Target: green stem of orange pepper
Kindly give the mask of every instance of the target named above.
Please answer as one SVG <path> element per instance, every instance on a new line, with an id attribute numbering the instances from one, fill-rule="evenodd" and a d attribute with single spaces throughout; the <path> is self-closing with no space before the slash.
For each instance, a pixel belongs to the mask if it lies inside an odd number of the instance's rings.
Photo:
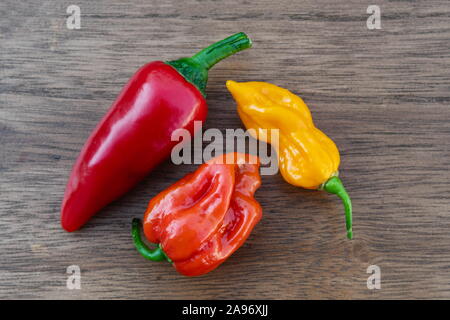
<path id="1" fill-rule="evenodd" d="M 156 249 L 150 249 L 143 241 L 141 237 L 140 231 L 141 227 L 141 223 L 140 219 L 134 218 L 132 222 L 132 237 L 136 248 L 141 255 L 145 258 L 152 261 L 165 261 L 172 262 L 166 255 L 162 249 L 159 244 Z"/>

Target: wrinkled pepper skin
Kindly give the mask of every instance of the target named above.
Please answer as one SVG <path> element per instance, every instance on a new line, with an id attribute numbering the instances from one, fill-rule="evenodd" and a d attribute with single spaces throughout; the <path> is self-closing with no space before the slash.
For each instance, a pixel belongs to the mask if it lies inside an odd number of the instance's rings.
<path id="1" fill-rule="evenodd" d="M 146 64 L 134 74 L 104 117 L 90 135 L 75 163 L 66 188 L 61 210 L 61 226 L 69 232 L 79 229 L 99 210 L 125 193 L 150 172 L 153 168 L 170 155 L 171 150 L 177 142 L 171 140 L 172 133 L 178 129 L 185 129 L 194 134 L 194 121 L 205 121 L 207 113 L 207 106 L 205 98 L 205 90 L 209 68 L 228 56 L 251 46 L 251 41 L 244 33 L 238 33 L 214 44 L 191 57 L 167 62 L 157 61 Z"/>
<path id="2" fill-rule="evenodd" d="M 226 164 L 223 155 L 215 158 L 200 166 L 197 171 L 188 175 L 156 196 L 151 200 L 144 216 L 143 230 L 148 241 L 160 245 L 152 252 L 160 251 L 160 255 L 170 261 L 179 273 L 188 276 L 196 276 L 205 274 L 215 269 L 243 244 L 262 216 L 262 209 L 258 202 L 253 197 L 261 182 L 259 174 L 259 159 L 255 156 L 235 153 L 236 164 Z M 133 237 L 138 251 L 148 258 L 148 252 L 152 251 L 147 246 L 143 248 L 139 233 L 139 224 L 135 220 L 133 224 Z M 163 260 L 158 258 L 149 260 Z"/>
<path id="3" fill-rule="evenodd" d="M 290 184 L 308 189 L 323 189 L 331 193 L 337 194 L 343 201 L 346 215 L 347 237 L 352 239 L 352 207 L 350 199 L 341 181 L 337 176 L 340 159 L 339 151 L 334 142 L 314 125 L 310 111 L 302 99 L 284 88 L 265 82 L 251 82 L 239 83 L 229 80 L 226 84 L 236 102 L 239 115 L 246 128 L 254 130 L 257 139 L 273 144 L 278 153 L 278 159 L 280 171 L 284 179 Z M 269 140 L 271 136 L 261 129 L 269 130 L 274 129 L 279 129 L 279 142 Z"/>

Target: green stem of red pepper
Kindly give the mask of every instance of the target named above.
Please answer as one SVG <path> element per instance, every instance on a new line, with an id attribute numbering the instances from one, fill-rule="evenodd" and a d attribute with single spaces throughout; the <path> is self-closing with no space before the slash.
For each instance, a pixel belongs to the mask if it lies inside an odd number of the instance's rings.
<path id="1" fill-rule="evenodd" d="M 340 197 L 344 205 L 346 221 L 347 236 L 350 240 L 353 238 L 352 225 L 352 203 L 350 198 L 348 194 L 345 189 L 343 184 L 339 177 L 333 175 L 323 186 L 323 190 L 324 190 L 330 193 L 335 194 Z"/>
<path id="2" fill-rule="evenodd" d="M 204 96 L 206 96 L 205 90 L 208 78 L 208 70 L 218 62 L 240 51 L 251 47 L 252 43 L 246 34 L 242 32 L 240 32 L 215 43 L 205 48 L 193 56 L 188 58 L 183 58 L 173 61 L 165 62 L 175 68 L 179 73 L 183 75 L 185 79 L 195 85 Z"/>
<path id="3" fill-rule="evenodd" d="M 215 43 L 202 50 L 190 58 L 197 62 L 203 67 L 208 70 L 217 63 L 231 55 L 243 50 L 251 47 L 252 42 L 245 33 L 241 32 L 233 35 Z"/>
<path id="4" fill-rule="evenodd" d="M 141 223 L 140 219 L 134 218 L 132 221 L 132 236 L 134 244 L 139 253 L 145 258 L 152 261 L 163 261 L 165 260 L 171 263 L 172 261 L 167 256 L 159 245 L 154 249 L 150 249 L 143 241 L 141 237 Z"/>

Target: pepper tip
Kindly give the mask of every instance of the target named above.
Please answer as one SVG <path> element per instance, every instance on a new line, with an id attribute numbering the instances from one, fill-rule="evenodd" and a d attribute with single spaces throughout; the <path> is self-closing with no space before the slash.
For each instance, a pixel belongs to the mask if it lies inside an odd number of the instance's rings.
<path id="1" fill-rule="evenodd" d="M 232 92 L 233 89 L 237 87 L 236 86 L 238 83 L 235 81 L 231 80 L 227 80 L 226 82 L 226 86 L 229 91 Z"/>

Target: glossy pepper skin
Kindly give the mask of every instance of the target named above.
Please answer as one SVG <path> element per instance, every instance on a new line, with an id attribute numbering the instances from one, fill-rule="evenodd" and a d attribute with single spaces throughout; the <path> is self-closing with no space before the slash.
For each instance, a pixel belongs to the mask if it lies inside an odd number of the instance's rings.
<path id="1" fill-rule="evenodd" d="M 262 209 L 253 196 L 261 183 L 259 172 L 259 158 L 245 154 L 233 153 L 234 162 L 226 161 L 223 155 L 215 158 L 200 166 L 197 171 L 188 175 L 153 198 L 150 202 L 144 216 L 143 230 L 148 241 L 159 245 L 156 249 L 150 249 L 143 242 L 140 235 L 140 219 L 134 219 L 132 230 L 133 239 L 136 247 L 141 254 L 149 260 L 156 261 L 166 260 L 172 263 L 178 272 L 187 276 L 197 276 L 210 272 L 222 263 L 243 244 L 262 215 Z"/>
<path id="2" fill-rule="evenodd" d="M 176 129 L 184 128 L 194 135 L 194 121 L 205 121 L 207 113 L 207 105 L 205 99 L 205 91 L 209 69 L 216 63 L 230 55 L 251 46 L 251 40 L 243 33 L 238 33 L 214 44 L 191 57 L 167 62 L 157 61 L 146 64 L 133 75 L 107 113 L 90 135 L 75 163 L 66 188 L 61 211 L 61 223 L 63 228 L 70 232 L 79 229 L 98 211 L 106 205 L 124 194 L 169 155 L 176 141 L 171 141 L 171 135 Z"/>
<path id="3" fill-rule="evenodd" d="M 280 143 L 274 146 L 278 152 L 279 168 L 284 179 L 290 184 L 308 189 L 322 189 L 339 196 L 343 201 L 346 217 L 347 238 L 352 239 L 352 206 L 351 201 L 341 181 L 338 177 L 338 169 L 340 162 L 339 152 L 334 142 L 315 126 L 309 109 L 302 99 L 284 88 L 265 82 L 253 82 L 239 83 L 229 80 L 226 84 L 237 104 L 238 113 L 246 128 L 255 130 L 256 138 L 272 144 Z M 270 141 L 270 136 L 260 129 L 279 129 L 279 142 Z"/>

